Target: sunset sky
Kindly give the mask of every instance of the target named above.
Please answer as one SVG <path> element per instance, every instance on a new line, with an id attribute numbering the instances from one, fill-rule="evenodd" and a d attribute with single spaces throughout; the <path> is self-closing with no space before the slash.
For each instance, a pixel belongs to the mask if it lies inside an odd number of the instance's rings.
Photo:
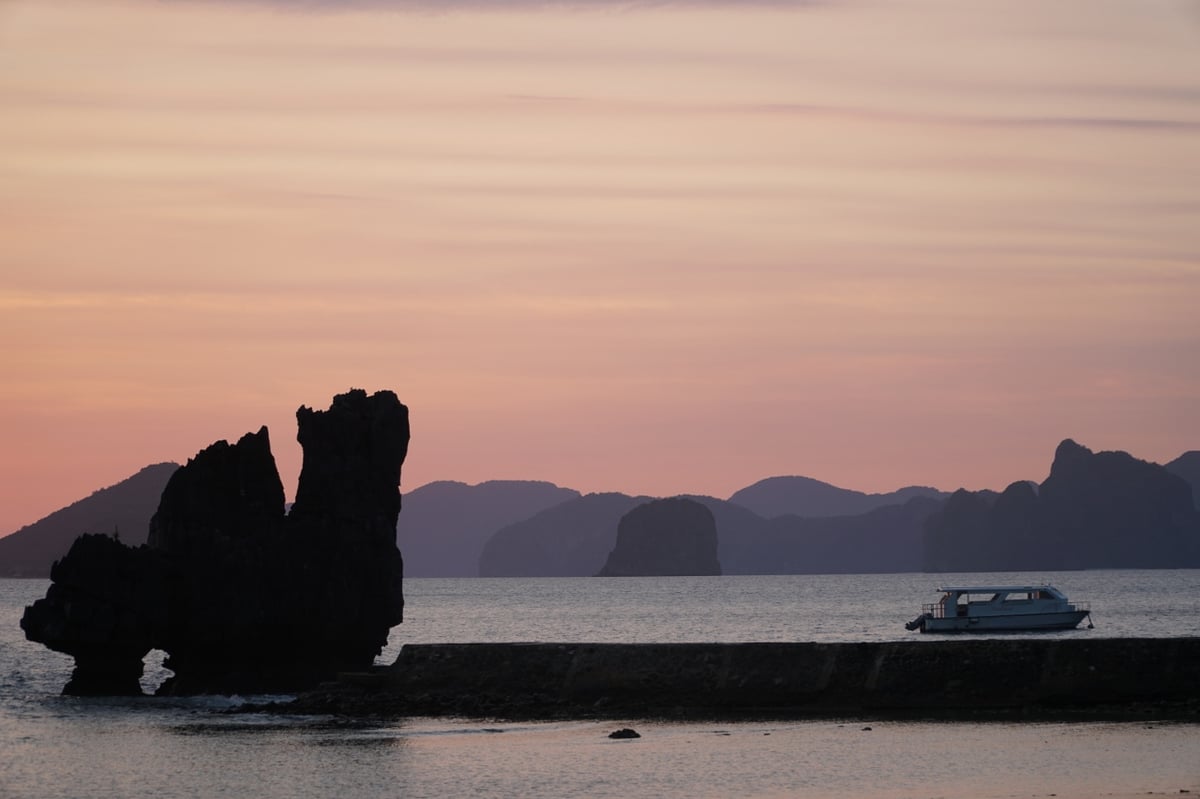
<path id="1" fill-rule="evenodd" d="M 1043 479 L 1061 438 L 1164 463 L 1200 445 L 1200 3 L 1135 0 L 728 2 L 297 0 L 1 0 L 0 29 L 0 534 L 12 531 L 156 461 L 184 461 L 209 444 L 267 425 L 289 499 L 300 467 L 294 412 L 353 387 L 394 390 L 410 408 L 413 433 L 402 489 L 435 480 L 544 479 L 587 492 L 728 494 L 768 475 L 799 474 L 870 492 L 911 484 L 998 489 L 1017 479 Z"/>

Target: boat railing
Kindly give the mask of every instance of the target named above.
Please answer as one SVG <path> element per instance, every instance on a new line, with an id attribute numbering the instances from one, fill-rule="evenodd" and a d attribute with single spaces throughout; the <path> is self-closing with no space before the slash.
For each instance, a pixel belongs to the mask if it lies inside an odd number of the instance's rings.
<path id="1" fill-rule="evenodd" d="M 947 606 L 941 603 L 922 604 L 922 613 L 931 618 L 941 619 L 947 617 L 945 612 Z M 1073 602 L 1068 602 L 1068 608 L 1063 608 L 1064 610 L 1072 608 L 1076 611 L 1080 611 L 1090 613 L 1090 604 L 1087 602 Z M 955 609 L 956 614 L 958 605 L 951 605 L 950 607 Z"/>
<path id="2" fill-rule="evenodd" d="M 946 618 L 946 605 L 940 602 L 935 602 L 930 605 L 924 605 L 920 606 L 920 611 L 932 619 L 942 619 Z M 1073 608 L 1077 611 L 1088 613 L 1092 613 L 1092 606 L 1087 602 L 1068 602 L 1068 608 Z M 955 613 L 958 613 L 958 605 L 953 605 L 949 607 L 955 608 Z"/>

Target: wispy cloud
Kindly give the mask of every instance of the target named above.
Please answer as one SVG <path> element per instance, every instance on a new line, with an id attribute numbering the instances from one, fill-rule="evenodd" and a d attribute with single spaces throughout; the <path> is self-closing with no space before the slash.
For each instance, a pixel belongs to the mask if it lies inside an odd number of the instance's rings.
<path id="1" fill-rule="evenodd" d="M 1127 116 L 996 114 L 971 114 L 908 110 L 882 106 L 818 104 L 814 103 L 688 102 L 665 98 L 650 100 L 579 95 L 497 94 L 476 96 L 394 100 L 396 107 L 406 112 L 462 110 L 476 112 L 511 110 L 537 114 L 622 113 L 667 116 L 781 116 L 856 120 L 864 123 L 956 127 L 1003 128 L 1087 129 L 1116 132 L 1139 130 L 1150 132 L 1188 134 L 1200 132 L 1200 118 Z M 384 98 L 371 93 L 327 98 L 317 110 L 305 95 L 181 96 L 165 88 L 159 93 L 123 94 L 119 92 L 64 90 L 8 90 L 3 95 L 10 107 L 30 106 L 138 110 L 164 114 L 201 111 L 257 114 L 382 113 L 381 102 Z"/>
<path id="2" fill-rule="evenodd" d="M 814 116 L 834 116 L 889 123 L 978 127 L 1079 128 L 1102 130 L 1119 130 L 1139 129 L 1149 131 L 1188 133 L 1200 131 L 1200 120 L 1159 118 L 1033 115 L 980 115 L 928 112 L 916 112 L 876 108 L 783 103 L 766 103 L 753 105 L 730 105 L 720 110 L 733 112 Z"/>

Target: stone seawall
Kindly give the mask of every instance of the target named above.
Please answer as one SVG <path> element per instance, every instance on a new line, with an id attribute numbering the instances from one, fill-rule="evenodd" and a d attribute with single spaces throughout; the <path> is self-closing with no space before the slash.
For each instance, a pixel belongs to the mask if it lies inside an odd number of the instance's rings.
<path id="1" fill-rule="evenodd" d="M 298 700 L 297 709 L 361 713 L 522 717 L 728 717 L 947 716 L 1144 718 L 1167 717 L 1200 720 L 1200 638 L 1150 639 L 1042 638 L 953 639 L 865 643 L 604 644 L 575 643 L 405 644 L 394 664 L 367 674 L 349 675 Z"/>

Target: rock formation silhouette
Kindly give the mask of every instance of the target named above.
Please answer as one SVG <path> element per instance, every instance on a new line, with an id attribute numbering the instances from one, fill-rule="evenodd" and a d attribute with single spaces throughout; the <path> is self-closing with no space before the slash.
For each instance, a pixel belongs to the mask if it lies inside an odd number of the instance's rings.
<path id="1" fill-rule="evenodd" d="M 1186 568 L 1200 565 L 1200 513 L 1196 512 L 1188 482 L 1161 465 L 1139 460 L 1123 452 L 1094 452 L 1067 438 L 1058 446 L 1049 477 L 1038 487 L 1026 482 L 1014 483 L 999 495 L 958 491 L 926 523 L 923 568 L 928 571 L 1004 571 L 1106 568 Z"/>
<path id="2" fill-rule="evenodd" d="M 76 657 L 75 673 L 63 692 L 75 694 L 137 694 L 143 656 L 151 649 L 164 649 L 173 676 L 158 691 L 174 694 L 280 692 L 309 687 L 338 673 L 369 668 L 403 613 L 402 560 L 394 539 L 400 505 L 399 478 L 409 439 L 408 412 L 393 393 L 356 390 L 335 397 L 328 411 L 299 408 L 297 417 L 304 460 L 295 502 L 289 514 L 265 427 L 232 445 L 220 440 L 199 453 L 170 478 L 151 521 L 147 545 L 132 548 L 104 536 L 82 536 L 53 568 L 48 595 L 27 608 L 21 622 L 28 638 Z"/>
<path id="3" fill-rule="evenodd" d="M 673 498 L 656 500 L 640 505 L 624 515 L 618 525 L 616 544 L 597 576 L 656 576 L 721 575 L 721 568 L 717 555 L 717 530 L 713 515 L 703 504 L 687 498 Z"/>

